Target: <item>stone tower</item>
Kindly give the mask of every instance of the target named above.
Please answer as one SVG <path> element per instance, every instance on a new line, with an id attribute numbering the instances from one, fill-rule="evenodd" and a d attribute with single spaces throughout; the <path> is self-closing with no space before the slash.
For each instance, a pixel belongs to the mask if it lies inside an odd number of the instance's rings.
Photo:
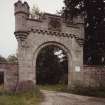
<path id="1" fill-rule="evenodd" d="M 26 22 L 27 24 L 27 19 L 29 16 L 29 4 L 28 6 L 27 2 L 22 3 L 20 0 L 19 1 L 15 3 L 15 35 L 18 41 L 20 41 L 20 42 L 25 40 L 28 34 L 27 28 L 26 24 L 27 26 Z"/>

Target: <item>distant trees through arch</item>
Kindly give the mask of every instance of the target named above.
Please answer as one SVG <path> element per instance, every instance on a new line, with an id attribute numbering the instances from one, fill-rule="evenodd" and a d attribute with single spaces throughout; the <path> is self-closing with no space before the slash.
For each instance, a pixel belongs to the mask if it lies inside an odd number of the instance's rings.
<path id="1" fill-rule="evenodd" d="M 37 84 L 67 84 L 68 82 L 68 60 L 67 55 L 65 51 L 59 47 L 55 45 L 48 45 L 46 46 L 40 50 L 40 51 L 37 57 L 36 66 L 36 76 Z"/>

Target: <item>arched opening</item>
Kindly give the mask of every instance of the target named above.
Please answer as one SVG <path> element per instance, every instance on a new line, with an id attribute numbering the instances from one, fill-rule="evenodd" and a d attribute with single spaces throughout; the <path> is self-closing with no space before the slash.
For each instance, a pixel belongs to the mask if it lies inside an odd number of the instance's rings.
<path id="1" fill-rule="evenodd" d="M 68 56 L 66 51 L 59 46 L 51 44 L 52 45 L 47 45 L 41 48 L 37 56 L 36 63 L 36 84 L 40 84 L 44 85 L 49 84 L 49 85 L 62 84 L 68 84 Z"/>

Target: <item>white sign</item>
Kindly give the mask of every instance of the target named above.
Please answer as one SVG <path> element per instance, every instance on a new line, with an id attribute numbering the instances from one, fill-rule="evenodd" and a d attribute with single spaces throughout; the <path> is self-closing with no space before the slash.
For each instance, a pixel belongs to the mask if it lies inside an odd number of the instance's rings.
<path id="1" fill-rule="evenodd" d="M 76 66 L 75 69 L 76 72 L 80 72 L 80 66 Z"/>

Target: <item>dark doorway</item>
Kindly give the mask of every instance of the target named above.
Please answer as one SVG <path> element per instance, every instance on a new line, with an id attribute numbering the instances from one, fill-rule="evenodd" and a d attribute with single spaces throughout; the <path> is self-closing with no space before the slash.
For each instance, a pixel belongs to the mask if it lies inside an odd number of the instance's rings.
<path id="1" fill-rule="evenodd" d="M 58 84 L 68 84 L 68 61 L 66 52 L 59 47 L 54 45 L 49 45 L 45 47 L 41 49 L 41 50 L 38 55 L 36 63 L 36 76 L 37 84 L 45 84 L 43 85 L 47 84 L 51 85 Z"/>
<path id="2" fill-rule="evenodd" d="M 0 72 L 0 85 L 3 85 L 4 83 L 4 72 Z"/>

